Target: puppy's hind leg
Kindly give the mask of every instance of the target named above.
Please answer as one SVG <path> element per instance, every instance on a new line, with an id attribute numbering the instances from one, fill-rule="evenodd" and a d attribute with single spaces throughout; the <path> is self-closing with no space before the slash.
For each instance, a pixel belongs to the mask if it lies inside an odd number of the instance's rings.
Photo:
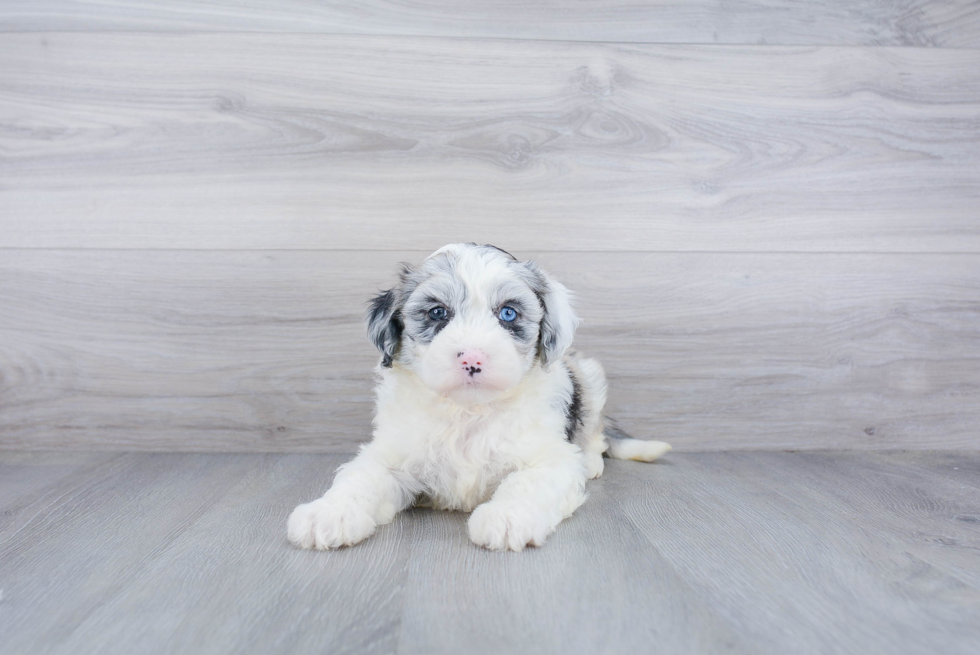
<path id="1" fill-rule="evenodd" d="M 357 457 L 340 468 L 329 491 L 320 499 L 297 506 L 289 517 L 287 534 L 290 542 L 301 548 L 330 549 L 353 545 L 372 535 L 378 525 L 385 524 L 414 500 L 415 494 L 412 481 L 398 476 L 394 471 L 383 464 L 380 456 L 370 445 L 363 447 Z"/>
<path id="2" fill-rule="evenodd" d="M 571 355 L 566 357 L 565 361 L 570 371 L 581 383 L 583 390 L 583 421 L 576 440 L 582 449 L 586 465 L 589 479 L 601 477 L 604 467 L 602 456 L 604 452 L 611 458 L 620 459 L 629 459 L 649 462 L 655 460 L 672 448 L 665 442 L 634 439 L 617 427 L 614 420 L 601 416 L 606 402 L 607 386 L 605 375 L 601 365 L 593 359 Z"/>
<path id="3" fill-rule="evenodd" d="M 606 401 L 607 385 L 604 372 L 598 361 L 572 354 L 566 357 L 565 362 L 571 374 L 580 386 L 581 392 L 580 423 L 577 427 L 574 441 L 581 447 L 588 479 L 595 479 L 602 475 L 604 468 L 603 454 L 607 449 L 602 412 Z"/>

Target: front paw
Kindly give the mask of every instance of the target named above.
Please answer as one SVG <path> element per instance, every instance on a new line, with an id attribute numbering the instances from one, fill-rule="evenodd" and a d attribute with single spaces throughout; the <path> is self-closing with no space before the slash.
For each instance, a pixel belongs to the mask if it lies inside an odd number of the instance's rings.
<path id="1" fill-rule="evenodd" d="M 553 532 L 555 527 L 541 511 L 528 507 L 516 506 L 490 501 L 476 508 L 472 513 L 468 522 L 469 537 L 476 544 L 494 550 L 509 550 L 520 551 L 527 545 L 542 546 L 549 535 Z"/>
<path id="2" fill-rule="evenodd" d="M 300 505 L 293 511 L 288 520 L 288 539 L 292 544 L 305 549 L 316 548 L 321 550 L 353 545 L 365 539 L 374 533 L 377 524 L 370 514 L 355 503 L 348 500 L 323 498 L 312 502 Z"/>

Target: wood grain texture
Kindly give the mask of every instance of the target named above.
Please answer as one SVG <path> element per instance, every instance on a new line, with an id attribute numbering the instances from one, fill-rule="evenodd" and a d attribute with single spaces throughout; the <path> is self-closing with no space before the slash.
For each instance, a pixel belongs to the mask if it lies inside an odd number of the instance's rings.
<path id="1" fill-rule="evenodd" d="M 62 493 L 42 496 L 26 507 L 0 533 L 0 560 L 3 564 L 4 610 L 0 615 L 5 652 L 35 652 L 37 635 L 45 635 L 53 644 L 67 638 L 96 608 L 128 585 L 147 563 L 154 560 L 186 526 L 192 523 L 234 484 L 255 459 L 232 456 L 207 461 L 179 455 L 162 455 L 149 461 L 131 456 L 113 459 L 86 479 L 62 488 Z M 70 605 L 63 601 L 69 596 L 76 600 Z M 15 630 L 16 626 L 30 626 L 29 630 Z"/>
<path id="2" fill-rule="evenodd" d="M 396 37 L 252 34 L 41 34 L 0 34 L 0 248 L 424 249 L 457 240 L 516 243 L 529 250 L 980 252 L 980 68 L 975 51 L 902 48 L 667 46 Z"/>
<path id="3" fill-rule="evenodd" d="M 235 480 L 219 470 L 200 477 L 219 483 L 226 493 L 168 543 L 165 556 L 156 557 L 135 569 L 124 588 L 98 605 L 57 646 L 59 653 L 131 652 L 134 646 L 167 653 L 391 653 L 395 650 L 410 541 L 404 533 L 408 524 L 400 521 L 388 526 L 361 548 L 325 553 L 296 551 L 285 542 L 285 522 L 294 505 L 323 494 L 342 458 L 269 456 L 249 459 L 253 466 Z M 185 461 L 212 465 L 223 460 L 197 457 Z M 166 500 L 161 498 L 146 510 L 162 509 Z M 127 560 L 106 563 L 111 571 Z M 129 615 L 133 621 L 119 621 Z"/>
<path id="4" fill-rule="evenodd" d="M 415 525 L 398 652 L 425 654 L 470 652 L 539 654 L 648 652 L 652 643 L 666 653 L 752 652 L 759 644 L 745 638 L 738 626 L 713 607 L 688 578 L 681 576 L 650 546 L 617 506 L 621 499 L 605 490 L 604 481 L 589 484 L 589 501 L 570 519 L 565 521 L 542 549 L 530 549 L 510 557 L 467 546 L 468 538 L 464 515 L 415 509 L 408 517 Z M 646 469 L 648 475 L 659 475 L 658 466 Z"/>
<path id="5" fill-rule="evenodd" d="M 78 452 L 51 453 L 31 452 L 3 452 L 0 456 L 0 478 L 3 482 L 0 497 L 0 530 L 5 529 L 15 516 L 22 512 L 26 504 L 46 495 L 64 489 L 74 477 L 87 477 L 91 475 L 91 469 L 104 464 L 114 457 L 112 453 Z"/>
<path id="6" fill-rule="evenodd" d="M 975 346 L 980 335 L 980 257 L 972 255 L 541 253 L 514 251 L 518 256 L 536 259 L 576 292 L 583 322 L 576 347 L 604 363 L 612 383 L 608 411 L 637 436 L 663 438 L 681 450 L 777 448 L 978 448 L 980 377 Z M 378 356 L 363 334 L 362 315 L 368 297 L 393 282 L 397 261 L 420 261 L 425 252 L 357 253 L 302 251 L 7 251 L 0 251 L 0 445 L 5 448 L 77 448 L 158 450 L 350 452 L 370 435 L 371 372 Z"/>
<path id="7" fill-rule="evenodd" d="M 589 484 L 590 500 L 541 547 L 517 553 L 491 553 L 472 546 L 465 534 L 465 514 L 417 509 L 404 513 L 361 546 L 334 552 L 305 552 L 287 545 L 284 521 L 293 505 L 323 491 L 340 458 L 321 455 L 117 454 L 82 477 L 57 479 L 64 454 L 0 453 L 0 467 L 16 466 L 28 457 L 40 472 L 50 457 L 48 491 L 27 499 L 16 530 L 0 529 L 0 578 L 5 586 L 0 615 L 5 655 L 116 653 L 418 653 L 543 653 L 647 652 L 652 644 L 666 652 L 780 655 L 787 653 L 974 653 L 980 641 L 977 523 L 963 519 L 980 515 L 980 489 L 947 479 L 932 467 L 980 468 L 979 453 L 672 453 L 658 465 L 610 461 L 603 478 Z M 0 497 L 6 497 L 8 480 L 0 477 Z"/>
<path id="8" fill-rule="evenodd" d="M 644 42 L 815 45 L 878 45 L 980 47 L 980 11 L 973 1 L 907 0 L 900 2 L 874 2 L 870 0 L 745 0 L 735 3 L 715 0 L 635 2 L 616 0 L 581 2 L 550 0 L 544 2 L 431 0 L 407 3 L 372 0 L 353 2 L 298 0 L 251 0 L 243 2 L 130 0 L 108 4 L 102 2 L 54 0 L 6 0 L 0 7 L 0 31 L 233 31 L 318 32 L 356 34 L 403 34 L 434 36 Z"/>
<path id="9" fill-rule="evenodd" d="M 614 463 L 608 484 L 623 500 L 624 512 L 672 567 L 710 598 L 719 612 L 741 628 L 746 639 L 770 639 L 783 645 L 783 652 L 972 652 L 980 643 L 980 623 L 976 622 L 980 533 L 973 524 L 958 519 L 977 510 L 980 490 L 949 484 L 937 476 L 906 475 L 906 466 L 880 466 L 876 455 L 839 454 L 707 453 L 684 458 L 660 475 L 652 477 L 640 468 Z M 970 598 L 952 612 L 950 602 Z M 975 452 L 958 459 L 975 462 Z"/>
<path id="10" fill-rule="evenodd" d="M 930 474 L 938 475 L 949 481 L 964 485 L 980 488 L 980 465 L 971 459 L 957 458 L 952 452 L 918 456 L 913 453 L 894 454 L 890 458 L 888 453 L 883 453 L 883 460 L 892 461 L 897 458 L 901 464 L 917 468 Z M 980 517 L 964 515 L 959 518 L 964 521 L 980 523 Z"/>

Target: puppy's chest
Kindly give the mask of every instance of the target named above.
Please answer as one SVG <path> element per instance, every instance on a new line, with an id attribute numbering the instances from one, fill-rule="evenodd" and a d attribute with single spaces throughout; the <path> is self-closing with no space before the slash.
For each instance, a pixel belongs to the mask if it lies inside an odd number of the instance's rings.
<path id="1" fill-rule="evenodd" d="M 470 419 L 459 421 L 447 421 L 431 426 L 431 431 L 420 436 L 416 452 L 405 462 L 405 469 L 421 484 L 424 497 L 420 502 L 437 508 L 469 511 L 489 499 L 503 478 L 518 467 L 518 457 L 514 450 L 514 439 L 505 432 L 497 422 Z"/>

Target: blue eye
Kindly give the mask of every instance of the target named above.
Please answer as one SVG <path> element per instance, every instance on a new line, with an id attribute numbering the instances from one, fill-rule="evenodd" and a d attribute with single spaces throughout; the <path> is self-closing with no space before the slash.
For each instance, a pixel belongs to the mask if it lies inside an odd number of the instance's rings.
<path id="1" fill-rule="evenodd" d="M 443 307 L 435 307 L 429 310 L 428 315 L 432 320 L 440 321 L 446 319 L 448 314 L 447 310 Z"/>
<path id="2" fill-rule="evenodd" d="M 513 322 L 517 317 L 517 311 L 507 305 L 500 310 L 499 315 L 500 320 L 507 322 Z"/>

